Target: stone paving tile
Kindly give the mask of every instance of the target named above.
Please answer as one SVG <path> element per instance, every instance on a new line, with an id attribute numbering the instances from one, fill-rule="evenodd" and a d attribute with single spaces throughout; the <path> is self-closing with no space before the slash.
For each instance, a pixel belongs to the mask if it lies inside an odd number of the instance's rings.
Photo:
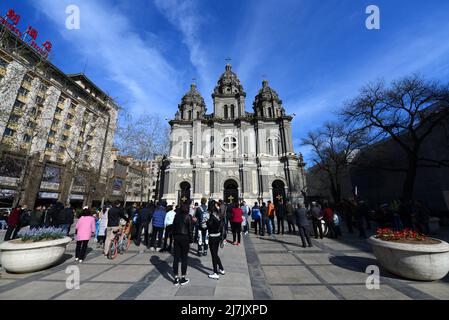
<path id="1" fill-rule="evenodd" d="M 320 283 L 320 281 L 309 272 L 306 267 L 300 266 L 296 266 L 292 267 L 288 266 L 262 266 L 267 280 L 270 284 L 299 284 Z"/>
<path id="2" fill-rule="evenodd" d="M 364 272 L 364 270 L 357 272 L 332 265 L 326 266 L 312 266 L 313 270 L 323 279 L 328 283 L 341 284 L 364 284 L 367 276 Z"/>
<path id="3" fill-rule="evenodd" d="M 202 296 L 206 297 L 210 296 L 214 297 L 215 287 L 206 286 L 200 285 L 194 285 L 189 283 L 185 286 L 180 287 L 175 296 L 181 296 L 185 297 L 196 296 Z"/>
<path id="4" fill-rule="evenodd" d="M 115 299 L 124 291 L 130 287 L 132 283 L 127 284 L 105 283 L 93 283 L 89 282 L 87 283 L 83 283 L 80 285 L 80 289 L 74 290 L 76 289 L 69 290 L 61 295 L 57 296 L 54 300 L 111 300 Z"/>
<path id="5" fill-rule="evenodd" d="M 294 299 L 301 300 L 337 300 L 338 298 L 325 286 L 317 286 L 291 286 L 290 289 L 293 295 Z"/>
<path id="6" fill-rule="evenodd" d="M 420 283 L 416 282 L 408 284 L 410 285 L 410 286 L 419 290 L 427 293 L 433 296 L 438 299 L 445 300 L 449 300 L 449 282 L 446 282 L 441 281 L 437 282 Z"/>
<path id="7" fill-rule="evenodd" d="M 270 264 L 285 265 L 283 264 L 292 265 L 297 265 L 301 264 L 295 257 L 290 254 L 286 253 L 280 253 L 278 254 L 259 254 L 259 260 L 262 265 Z"/>
<path id="8" fill-rule="evenodd" d="M 43 281 L 34 281 L 7 291 L 0 294 L 0 300 L 46 300 L 50 298 L 56 294 L 60 293 L 66 290 L 65 282 Z"/>
<path id="9" fill-rule="evenodd" d="M 296 253 L 295 255 L 298 257 L 307 265 L 313 264 L 314 265 L 329 265 L 333 263 L 329 260 L 331 256 L 332 255 L 322 252 L 324 253 Z"/>
<path id="10" fill-rule="evenodd" d="M 381 285 L 379 290 L 371 290 L 367 289 L 365 285 L 351 285 L 349 286 L 333 286 L 337 291 L 347 299 L 352 300 L 410 300 L 409 297 L 394 289 L 386 285 Z"/>
<path id="11" fill-rule="evenodd" d="M 74 263 L 70 265 L 77 266 L 78 266 L 80 271 L 80 281 L 82 282 L 89 278 L 90 278 L 96 275 L 100 274 L 109 268 L 110 268 L 114 265 L 100 265 L 78 264 Z M 56 272 L 42 278 L 44 280 L 63 280 L 65 281 L 69 275 L 69 274 L 64 271 L 66 270 L 63 270 Z"/>
<path id="12" fill-rule="evenodd" d="M 130 265 L 117 265 L 112 269 L 107 271 L 92 279 L 92 281 L 99 281 L 122 282 L 135 282 L 141 279 L 147 273 L 154 269 L 154 266 L 150 265 L 145 267 Z"/>
<path id="13" fill-rule="evenodd" d="M 217 299 L 230 300 L 252 300 L 253 298 L 251 287 L 244 286 L 240 287 L 225 287 L 217 286 L 214 293 L 214 297 Z"/>
<path id="14" fill-rule="evenodd" d="M 172 299 L 180 288 L 173 285 L 171 281 L 161 276 L 153 283 L 140 294 L 135 300 L 165 300 Z"/>
<path id="15" fill-rule="evenodd" d="M 271 290 L 273 295 L 273 299 L 278 300 L 293 300 L 294 298 L 294 296 L 292 292 L 291 291 L 289 286 L 271 286 Z"/>

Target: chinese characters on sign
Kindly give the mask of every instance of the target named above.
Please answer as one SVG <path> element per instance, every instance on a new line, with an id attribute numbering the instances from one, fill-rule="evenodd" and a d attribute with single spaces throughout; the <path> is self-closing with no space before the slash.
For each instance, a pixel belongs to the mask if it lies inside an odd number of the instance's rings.
<path id="1" fill-rule="evenodd" d="M 4 25 L 16 35 L 23 40 L 39 54 L 46 59 L 51 51 L 52 47 L 52 43 L 47 40 L 41 45 L 37 44 L 38 31 L 34 28 L 29 25 L 25 32 L 21 32 L 17 26 L 21 18 L 22 17 L 11 8 L 7 13 L 5 17 L 0 17 L 0 23 Z"/>

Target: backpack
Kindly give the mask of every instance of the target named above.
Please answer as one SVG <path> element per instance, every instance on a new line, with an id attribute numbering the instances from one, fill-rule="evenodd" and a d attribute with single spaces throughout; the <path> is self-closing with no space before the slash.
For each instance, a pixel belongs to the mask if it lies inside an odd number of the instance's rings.
<path id="1" fill-rule="evenodd" d="M 254 208 L 253 207 L 251 216 L 253 220 L 259 220 L 261 217 L 261 213 L 259 208 Z"/>
<path id="2" fill-rule="evenodd" d="M 197 207 L 200 209 L 202 214 L 201 217 L 202 215 L 201 224 L 201 228 L 203 229 L 207 229 L 207 222 L 209 219 L 209 213 L 204 211 L 202 207 L 201 206 Z"/>

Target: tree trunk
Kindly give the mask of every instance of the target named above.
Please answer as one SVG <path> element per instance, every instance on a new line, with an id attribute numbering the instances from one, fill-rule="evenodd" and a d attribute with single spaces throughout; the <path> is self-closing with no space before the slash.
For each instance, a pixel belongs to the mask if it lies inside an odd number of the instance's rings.
<path id="1" fill-rule="evenodd" d="M 406 201 L 415 199 L 414 198 L 414 187 L 416 178 L 417 168 L 417 160 L 415 155 L 413 154 L 414 155 L 409 155 L 408 160 L 408 166 L 405 179 L 403 185 L 402 198 Z"/>
<path id="2" fill-rule="evenodd" d="M 28 168 L 30 160 L 30 155 L 28 154 L 25 158 L 24 168 L 23 169 L 17 185 L 17 193 L 14 198 L 12 207 L 15 208 L 19 203 L 23 197 L 24 190 L 24 183 L 26 179 L 28 171 Z"/>

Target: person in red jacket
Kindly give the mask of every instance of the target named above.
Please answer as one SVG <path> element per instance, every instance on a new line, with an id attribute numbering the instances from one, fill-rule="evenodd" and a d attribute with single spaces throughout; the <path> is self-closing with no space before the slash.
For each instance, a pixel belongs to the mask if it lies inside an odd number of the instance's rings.
<path id="1" fill-rule="evenodd" d="M 20 228 L 20 221 L 21 207 L 17 207 L 12 210 L 12 211 L 8 218 L 7 222 L 8 226 L 5 236 L 4 241 L 8 241 L 17 237 L 17 233 L 19 232 Z"/>
<path id="2" fill-rule="evenodd" d="M 241 239 L 241 225 L 243 221 L 243 213 L 242 209 L 238 206 L 238 203 L 234 203 L 232 210 L 231 208 L 232 216 L 230 222 L 231 220 L 231 227 L 233 235 L 233 245 L 240 245 Z M 236 237 L 238 241 L 236 243 Z"/>
<path id="3" fill-rule="evenodd" d="M 328 203 L 325 203 L 324 205 L 323 214 L 323 218 L 328 228 L 330 235 L 331 239 L 332 238 L 336 237 L 336 235 L 333 218 L 334 217 L 334 213 L 332 208 L 330 207 Z"/>

